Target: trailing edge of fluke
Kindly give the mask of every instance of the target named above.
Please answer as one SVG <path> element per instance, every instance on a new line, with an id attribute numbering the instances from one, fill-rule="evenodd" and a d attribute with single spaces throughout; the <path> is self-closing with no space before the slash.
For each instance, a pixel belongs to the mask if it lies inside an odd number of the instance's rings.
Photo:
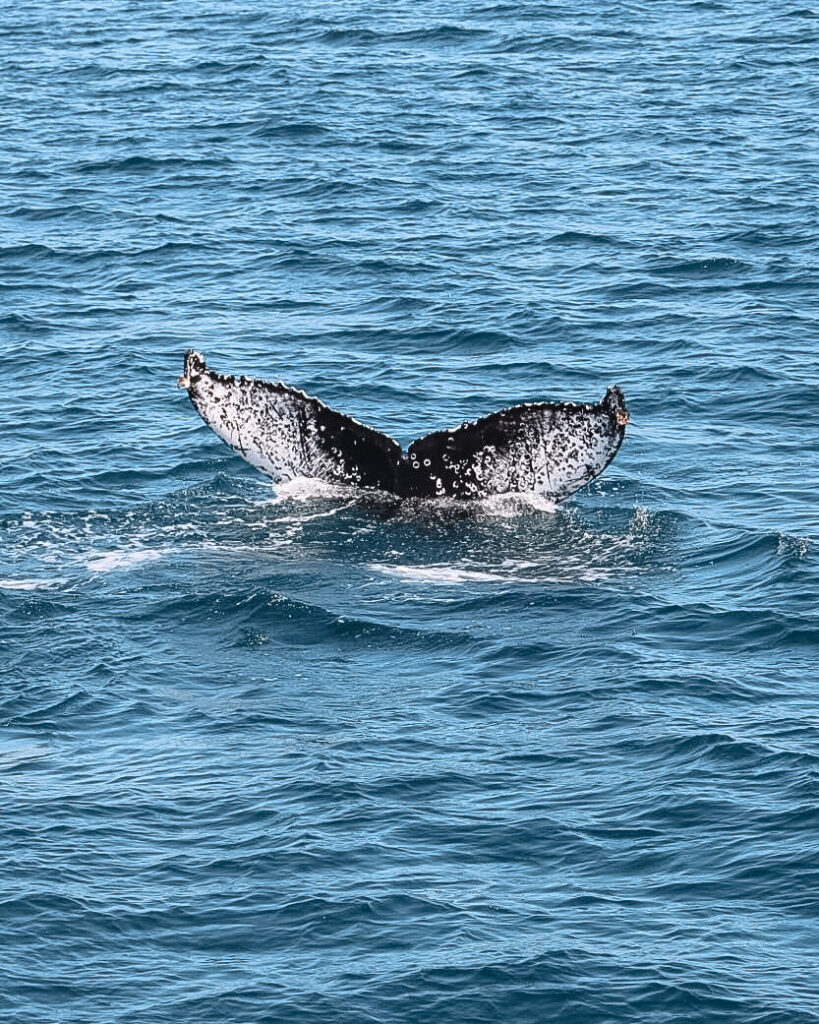
<path id="1" fill-rule="evenodd" d="M 405 453 L 394 439 L 326 406 L 322 401 L 284 384 L 240 376 L 226 376 L 210 369 L 200 352 L 187 351 L 179 386 L 186 389 L 196 410 L 217 435 L 248 462 L 278 481 L 307 477 L 328 483 L 387 491 L 399 497 L 476 499 L 505 494 L 529 494 L 560 502 L 595 478 L 609 465 L 622 444 L 629 418 L 621 388 L 612 386 L 598 404 L 527 403 L 502 410 L 450 430 L 438 431 L 413 442 Z"/>

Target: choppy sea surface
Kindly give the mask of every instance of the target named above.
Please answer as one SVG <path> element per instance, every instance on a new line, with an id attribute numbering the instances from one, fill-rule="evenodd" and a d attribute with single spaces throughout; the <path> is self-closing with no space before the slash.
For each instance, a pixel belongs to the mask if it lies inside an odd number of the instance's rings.
<path id="1" fill-rule="evenodd" d="M 740 1022 L 798 1024 L 819 1020 L 819 510 L 819 145 L 819 8 L 797 2 L 503 3 L 20 2 L 0 13 L 0 1016 L 6 1022 L 298 1022 Z M 624 448 L 601 479 L 558 509 L 404 505 L 298 487 L 279 491 L 219 443 L 174 385 L 187 347 L 203 350 L 214 368 L 285 380 L 403 441 L 522 400 L 597 400 L 611 383 L 622 385 L 633 417 Z"/>

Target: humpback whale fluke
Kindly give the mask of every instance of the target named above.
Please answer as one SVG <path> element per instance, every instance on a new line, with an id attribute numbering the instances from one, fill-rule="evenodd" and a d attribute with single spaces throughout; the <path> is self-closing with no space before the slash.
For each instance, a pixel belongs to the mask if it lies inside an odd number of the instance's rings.
<path id="1" fill-rule="evenodd" d="M 197 411 L 219 437 L 251 464 L 280 481 L 309 476 L 327 483 L 379 489 L 402 497 L 474 499 L 503 494 L 529 493 L 559 502 L 599 475 L 613 459 L 622 443 L 629 418 L 622 390 L 612 386 L 598 404 L 532 403 L 508 408 L 450 430 L 438 431 L 413 442 L 406 453 L 395 440 L 326 406 L 323 402 L 287 385 L 244 377 L 227 376 L 211 371 L 202 355 L 192 350 L 185 354 L 184 372 L 177 383 L 186 390 Z"/>

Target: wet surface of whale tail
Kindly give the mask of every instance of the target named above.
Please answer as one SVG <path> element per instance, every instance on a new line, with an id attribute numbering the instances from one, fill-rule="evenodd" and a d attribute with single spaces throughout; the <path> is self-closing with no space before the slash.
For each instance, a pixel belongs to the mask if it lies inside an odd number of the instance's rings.
<path id="1" fill-rule="evenodd" d="M 331 484 L 387 491 L 399 497 L 477 499 L 506 494 L 532 494 L 558 503 L 602 473 L 621 446 L 629 418 L 622 390 L 612 386 L 598 404 L 530 403 L 508 408 L 450 430 L 437 431 L 411 443 L 406 453 L 394 439 L 326 406 L 323 402 L 283 383 L 220 374 L 210 369 L 201 353 L 187 351 L 179 386 L 186 389 L 197 411 L 218 436 L 249 463 L 280 482 L 306 476 Z"/>

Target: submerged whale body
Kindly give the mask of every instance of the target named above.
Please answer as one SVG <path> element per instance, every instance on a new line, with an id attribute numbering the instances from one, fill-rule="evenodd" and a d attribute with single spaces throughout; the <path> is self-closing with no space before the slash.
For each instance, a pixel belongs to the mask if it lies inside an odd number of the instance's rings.
<path id="1" fill-rule="evenodd" d="M 475 499 L 504 494 L 533 494 L 558 503 L 599 475 L 614 458 L 624 438 L 628 415 L 622 390 L 612 386 L 598 404 L 532 403 L 508 408 L 450 430 L 438 431 L 413 442 L 405 453 L 397 441 L 330 408 L 317 399 L 284 384 L 243 377 L 226 376 L 212 371 L 201 354 L 188 350 L 178 386 L 186 388 L 197 411 L 218 436 L 247 461 L 280 482 L 306 476 L 328 483 L 376 489 L 401 497 Z"/>

